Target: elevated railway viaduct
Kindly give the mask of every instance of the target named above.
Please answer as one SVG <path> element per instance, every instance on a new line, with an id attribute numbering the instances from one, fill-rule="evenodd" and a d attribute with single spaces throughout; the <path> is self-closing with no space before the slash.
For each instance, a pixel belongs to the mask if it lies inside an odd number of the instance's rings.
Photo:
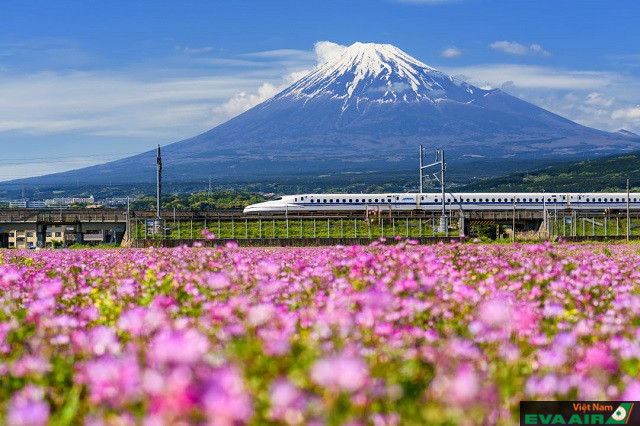
<path id="1" fill-rule="evenodd" d="M 283 245 L 299 238 L 310 243 L 366 242 L 384 236 L 416 237 L 425 242 L 438 237 L 446 239 L 468 234 L 479 226 L 493 226 L 510 236 L 513 228 L 520 234 L 535 235 L 539 240 L 561 236 L 615 236 L 625 232 L 626 216 L 624 212 L 560 210 L 545 212 L 517 209 L 502 211 L 450 211 L 448 228 L 441 233 L 436 230 L 441 213 L 426 211 L 388 212 L 368 215 L 362 212 L 325 212 L 321 213 L 295 212 L 245 215 L 239 210 L 197 211 L 163 211 L 159 220 L 155 211 L 116 209 L 0 209 L 0 247 L 28 248 L 28 240 L 35 246 L 50 246 L 52 229 L 63 230 L 65 244 L 109 242 L 136 246 L 189 244 L 203 237 L 199 230 L 206 228 L 223 240 L 233 240 L 245 245 Z M 639 212 L 632 212 L 632 235 L 640 223 Z M 25 241 L 17 241 L 22 234 Z"/>

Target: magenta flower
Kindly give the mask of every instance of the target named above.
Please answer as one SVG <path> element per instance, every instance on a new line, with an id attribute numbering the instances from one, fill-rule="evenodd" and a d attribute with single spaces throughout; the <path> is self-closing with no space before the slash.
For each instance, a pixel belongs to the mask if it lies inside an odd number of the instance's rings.
<path id="1" fill-rule="evenodd" d="M 189 368 L 185 366 L 178 366 L 163 373 L 160 371 L 149 369 L 143 374 L 142 383 L 142 387 L 145 392 L 150 398 L 150 408 L 151 412 L 157 414 L 149 419 L 156 421 L 162 420 L 163 424 L 170 421 L 174 416 L 178 416 L 188 412 L 196 405 L 198 392 L 195 386 L 193 374 Z"/>
<path id="2" fill-rule="evenodd" d="M 161 331 L 152 341 L 147 356 L 148 360 L 153 364 L 159 365 L 166 364 L 192 364 L 201 360 L 204 355 L 209 349 L 209 342 L 207 338 L 194 329 L 188 329 L 184 330 Z"/>
<path id="3" fill-rule="evenodd" d="M 496 299 L 492 299 L 482 303 L 478 310 L 478 319 L 488 327 L 498 328 L 507 326 L 511 316 L 511 307 L 509 301 L 505 299 L 500 298 Z"/>
<path id="4" fill-rule="evenodd" d="M 476 401 L 480 388 L 480 381 L 476 373 L 470 364 L 463 364 L 458 367 L 455 375 L 448 384 L 446 393 L 454 404 L 464 406 Z"/>
<path id="5" fill-rule="evenodd" d="M 228 288 L 231 284 L 228 276 L 224 273 L 211 273 L 208 277 L 206 282 L 208 287 L 214 290 L 222 290 Z"/>
<path id="6" fill-rule="evenodd" d="M 42 388 L 34 385 L 28 384 L 26 387 L 14 394 L 8 404 L 6 421 L 9 426 L 38 426 L 48 424 L 50 410 L 48 404 L 43 400 L 44 392 Z"/>
<path id="7" fill-rule="evenodd" d="M 93 403 L 105 403 L 111 406 L 117 406 L 136 400 L 139 395 L 140 387 L 140 376 L 137 358 L 131 356 L 127 356 L 120 358 L 116 358 L 108 355 L 92 360 L 88 361 L 82 366 L 77 379 L 81 383 L 86 384 L 89 389 L 89 397 Z"/>
<path id="8" fill-rule="evenodd" d="M 273 382 L 270 389 L 270 397 L 271 407 L 269 413 L 270 419 L 283 422 L 289 425 L 296 425 L 304 423 L 304 414 L 306 402 L 304 393 L 296 386 L 292 383 L 284 378 L 280 378 Z"/>
<path id="9" fill-rule="evenodd" d="M 251 418 L 253 413 L 251 399 L 245 388 L 244 381 L 242 377 L 236 369 L 227 365 L 216 370 L 210 375 L 202 397 L 203 406 L 209 420 L 209 424 L 219 426 L 231 426 L 240 423 L 247 423 Z"/>
<path id="10" fill-rule="evenodd" d="M 369 373 L 367 365 L 361 359 L 343 354 L 342 354 L 318 360 L 312 367 L 310 375 L 313 381 L 319 385 L 334 391 L 343 391 L 351 393 L 363 388 L 367 383 L 369 379 Z"/>
<path id="11" fill-rule="evenodd" d="M 216 236 L 212 232 L 207 229 L 203 229 L 201 232 L 201 235 L 205 237 L 205 240 L 210 241 L 216 239 Z"/>
<path id="12" fill-rule="evenodd" d="M 632 380 L 627 384 L 625 389 L 623 393 L 620 398 L 620 400 L 625 401 L 636 401 L 640 400 L 640 380 Z"/>

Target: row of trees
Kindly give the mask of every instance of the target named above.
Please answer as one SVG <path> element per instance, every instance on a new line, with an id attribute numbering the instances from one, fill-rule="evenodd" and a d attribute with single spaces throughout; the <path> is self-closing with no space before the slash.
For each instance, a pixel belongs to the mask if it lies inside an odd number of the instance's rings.
<path id="1" fill-rule="evenodd" d="M 250 204 L 266 201 L 268 198 L 261 194 L 243 191 L 223 190 L 222 191 L 206 192 L 201 192 L 190 194 L 170 194 L 162 197 L 162 209 L 192 210 L 241 209 Z M 132 209 L 148 210 L 155 209 L 156 205 L 156 197 L 152 195 L 148 195 L 137 199 L 130 204 Z"/>

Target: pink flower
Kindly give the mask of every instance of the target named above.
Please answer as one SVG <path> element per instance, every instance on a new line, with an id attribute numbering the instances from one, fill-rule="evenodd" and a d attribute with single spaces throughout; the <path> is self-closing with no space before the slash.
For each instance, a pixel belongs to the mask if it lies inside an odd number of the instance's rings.
<path id="1" fill-rule="evenodd" d="M 119 330 L 128 332 L 135 337 L 143 336 L 152 334 L 166 322 L 167 316 L 165 312 L 158 307 L 151 306 L 149 307 L 134 307 L 131 309 L 122 313 L 116 324 L 118 329 Z"/>
<path id="2" fill-rule="evenodd" d="M 493 299 L 483 302 L 479 307 L 477 316 L 480 321 L 488 327 L 497 328 L 503 327 L 508 324 L 511 316 L 511 308 L 508 300 L 499 298 L 497 299 Z"/>
<path id="3" fill-rule="evenodd" d="M 119 354 L 121 351 L 121 347 L 118 338 L 114 329 L 106 326 L 100 325 L 86 331 L 77 331 L 72 336 L 73 343 L 81 350 L 98 356 L 106 354 Z"/>
<path id="4" fill-rule="evenodd" d="M 227 366 L 218 369 L 211 374 L 202 399 L 204 410 L 208 417 L 210 425 L 223 426 L 231 426 L 240 423 L 248 422 L 251 418 L 252 414 L 252 405 L 250 396 L 246 391 L 243 378 L 235 368 Z"/>
<path id="5" fill-rule="evenodd" d="M 266 275 L 271 276 L 275 276 L 280 272 L 280 268 L 278 264 L 272 261 L 264 260 L 259 263 L 259 267 Z"/>
<path id="6" fill-rule="evenodd" d="M 273 318 L 275 314 L 275 309 L 273 305 L 269 304 L 260 304 L 251 307 L 249 311 L 248 316 L 249 323 L 255 327 L 265 324 Z"/>
<path id="7" fill-rule="evenodd" d="M 159 414 L 160 416 L 150 418 L 149 420 L 155 419 L 156 421 L 165 416 L 169 418 L 174 415 L 179 415 L 190 411 L 196 403 L 197 397 L 197 392 L 192 374 L 189 368 L 185 366 L 178 366 L 163 373 L 152 369 L 145 371 L 142 381 L 142 387 L 151 400 L 150 407 L 151 412 Z M 165 424 L 164 420 L 161 424 Z"/>
<path id="8" fill-rule="evenodd" d="M 63 288 L 63 284 L 59 277 L 48 281 L 42 282 L 38 290 L 38 296 L 43 299 L 45 298 L 54 297 L 58 295 L 62 292 Z"/>
<path id="9" fill-rule="evenodd" d="M 361 359 L 342 354 L 335 356 L 322 359 L 316 362 L 312 367 L 310 375 L 313 381 L 322 386 L 335 391 L 355 392 L 365 386 L 369 378 L 369 373 L 367 365 Z"/>
<path id="10" fill-rule="evenodd" d="M 224 273 L 210 273 L 207 279 L 207 286 L 214 290 L 221 290 L 229 287 L 231 283 L 228 276 Z"/>
<path id="11" fill-rule="evenodd" d="M 611 355 L 608 349 L 602 344 L 588 348 L 585 353 L 581 361 L 575 367 L 580 371 L 595 369 L 599 369 L 615 373 L 617 370 L 618 365 L 616 360 Z"/>
<path id="12" fill-rule="evenodd" d="M 640 400 L 640 380 L 631 380 L 627 385 L 620 399 L 620 400 L 625 401 L 636 401 Z"/>
<path id="13" fill-rule="evenodd" d="M 280 378 L 273 382 L 270 389 L 270 397 L 271 407 L 269 414 L 271 420 L 282 421 L 290 425 L 294 425 L 301 424 L 304 420 L 305 399 L 302 391 L 292 383 L 284 378 Z"/>
<path id="14" fill-rule="evenodd" d="M 6 421 L 9 426 L 32 426 L 47 425 L 50 411 L 48 404 L 43 400 L 44 392 L 42 388 L 34 385 L 28 384 L 25 388 L 13 395 L 8 405 Z"/>
<path id="15" fill-rule="evenodd" d="M 108 355 L 100 358 L 88 361 L 83 365 L 78 376 L 78 381 L 87 384 L 89 391 L 89 397 L 93 403 L 105 403 L 112 406 L 120 405 L 133 400 L 137 398 L 140 385 L 140 376 L 137 358 L 132 356 L 128 356 L 121 358 L 115 358 Z"/>
<path id="16" fill-rule="evenodd" d="M 22 358 L 16 361 L 12 367 L 11 371 L 14 376 L 18 377 L 22 377 L 30 375 L 42 375 L 50 371 L 51 367 L 50 363 L 46 360 L 42 358 L 35 356 L 31 355 L 27 355 Z"/>
<path id="17" fill-rule="evenodd" d="M 214 234 L 207 229 L 203 229 L 201 232 L 201 236 L 202 234 L 208 242 L 209 241 L 216 239 L 216 238 L 215 234 Z"/>
<path id="18" fill-rule="evenodd" d="M 480 387 L 480 381 L 472 366 L 468 364 L 463 364 L 458 367 L 455 377 L 449 382 L 447 394 L 454 404 L 463 406 L 473 402 L 476 400 Z"/>
<path id="19" fill-rule="evenodd" d="M 192 364 L 200 361 L 209 348 L 209 342 L 207 338 L 194 329 L 185 329 L 187 330 L 161 331 L 152 341 L 147 356 L 150 362 L 154 364 Z"/>

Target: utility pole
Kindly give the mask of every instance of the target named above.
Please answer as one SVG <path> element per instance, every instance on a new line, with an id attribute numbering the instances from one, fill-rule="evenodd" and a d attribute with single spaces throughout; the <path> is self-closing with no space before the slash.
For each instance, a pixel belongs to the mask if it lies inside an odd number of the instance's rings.
<path id="1" fill-rule="evenodd" d="M 423 188 L 423 170 L 433 166 L 440 165 L 440 173 L 434 173 L 434 177 L 438 180 L 441 185 L 441 194 L 442 198 L 441 203 L 441 218 L 438 232 L 448 231 L 448 227 L 446 214 L 445 185 L 445 177 L 446 165 L 445 161 L 444 150 L 440 149 L 436 150 L 436 162 L 427 165 L 423 165 L 423 148 L 420 144 L 420 194 L 422 194 Z"/>
<path id="2" fill-rule="evenodd" d="M 131 239 L 131 235 L 130 211 L 130 200 L 128 196 L 127 199 L 127 239 L 129 243 Z"/>
<path id="3" fill-rule="evenodd" d="M 547 233 L 547 235 L 544 237 L 547 238 L 548 237 L 548 232 L 547 215 L 546 202 L 546 198 L 543 189 L 543 228 Z"/>
<path id="4" fill-rule="evenodd" d="M 512 242 L 515 243 L 516 241 L 516 207 L 515 196 L 513 199 L 513 203 L 512 222 Z"/>
<path id="5" fill-rule="evenodd" d="M 156 157 L 157 163 L 157 201 L 156 205 L 157 209 L 157 219 L 161 219 L 161 196 L 162 182 L 161 184 L 162 176 L 162 163 L 160 145 L 158 145 L 157 150 L 157 159 Z"/>
<path id="6" fill-rule="evenodd" d="M 423 184 L 424 180 L 423 173 L 423 146 L 421 143 L 419 146 L 420 165 L 419 174 L 420 178 L 419 187 L 419 193 L 422 194 L 423 192 Z"/>
<path id="7" fill-rule="evenodd" d="M 631 226 L 630 221 L 630 183 L 628 177 L 626 182 L 627 198 L 627 207 L 626 205 L 627 211 L 627 227 L 626 238 L 627 242 L 629 241 L 630 237 Z"/>

